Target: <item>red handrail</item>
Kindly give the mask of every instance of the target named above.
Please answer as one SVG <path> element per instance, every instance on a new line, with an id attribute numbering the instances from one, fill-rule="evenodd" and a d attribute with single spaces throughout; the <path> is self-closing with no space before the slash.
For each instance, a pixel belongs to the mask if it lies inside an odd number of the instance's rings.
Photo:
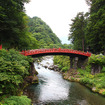
<path id="1" fill-rule="evenodd" d="M 0 51 L 2 49 L 2 45 L 0 45 Z"/>

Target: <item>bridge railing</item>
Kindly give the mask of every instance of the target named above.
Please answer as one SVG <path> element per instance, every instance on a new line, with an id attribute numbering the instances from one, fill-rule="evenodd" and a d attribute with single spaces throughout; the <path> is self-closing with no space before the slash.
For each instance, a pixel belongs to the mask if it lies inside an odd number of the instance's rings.
<path id="1" fill-rule="evenodd" d="M 38 54 L 51 53 L 69 53 L 82 55 L 90 57 L 91 55 L 92 54 L 88 52 L 84 52 L 70 49 L 65 49 L 57 48 L 59 49 L 52 48 L 54 49 L 41 49 L 29 50 L 25 51 L 27 50 L 21 52 L 21 54 L 25 55 L 25 56 Z"/>
<path id="2" fill-rule="evenodd" d="M 2 45 L 0 45 L 0 51 L 2 49 Z"/>
<path id="3" fill-rule="evenodd" d="M 51 49 L 37 49 L 31 50 L 27 50 L 20 52 L 21 54 L 26 56 L 31 55 L 39 54 L 50 53 L 69 53 L 82 55 L 90 57 L 91 55 L 92 54 L 88 52 L 84 52 L 71 49 L 62 49 L 60 48 L 56 49 L 58 48 L 55 48 Z M 0 45 L 0 49 L 2 49 L 2 45 Z"/>

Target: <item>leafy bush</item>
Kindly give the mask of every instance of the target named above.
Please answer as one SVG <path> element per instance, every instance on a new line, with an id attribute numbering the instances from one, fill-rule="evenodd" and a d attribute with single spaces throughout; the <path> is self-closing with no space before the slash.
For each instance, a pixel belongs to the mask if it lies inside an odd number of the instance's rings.
<path id="1" fill-rule="evenodd" d="M 105 66 L 105 56 L 103 55 L 97 55 L 93 54 L 91 55 L 93 56 L 89 57 L 89 62 L 87 63 L 92 64 L 96 64 L 102 66 L 102 67 Z"/>
<path id="2" fill-rule="evenodd" d="M 27 96 L 12 96 L 8 98 L 5 98 L 2 103 L 4 105 L 31 105 L 31 101 L 28 97 L 27 99 Z"/>
<path id="3" fill-rule="evenodd" d="M 83 78 L 79 81 L 84 84 L 85 84 L 89 83 L 89 79 L 87 78 Z"/>
<path id="4" fill-rule="evenodd" d="M 62 65 L 58 65 L 58 67 L 61 71 L 62 67 L 63 69 Z"/>
<path id="5" fill-rule="evenodd" d="M 12 49 L 8 51 L 7 51 L 3 49 L 1 50 L 0 51 L 0 96 L 5 95 L 3 94 L 16 95 L 18 90 L 20 87 L 20 86 L 23 82 L 24 77 L 28 75 L 29 75 L 29 72 L 28 71 L 30 67 L 30 62 L 34 61 L 32 59 L 32 58 L 19 54 L 19 52 L 14 50 L 15 49 Z"/>
<path id="6" fill-rule="evenodd" d="M 101 71 L 101 72 L 105 72 L 105 66 L 104 66 Z"/>
<path id="7" fill-rule="evenodd" d="M 92 87 L 96 87 L 98 90 L 101 89 L 105 89 L 105 72 L 103 73 L 101 73 L 93 75 L 89 73 L 91 72 L 86 69 L 85 71 L 80 69 L 78 71 L 81 78 L 80 81 L 81 83 L 86 84 L 86 86 Z"/>
<path id="8" fill-rule="evenodd" d="M 58 66 L 59 68 L 60 69 L 64 72 L 68 70 L 69 70 L 70 66 L 70 58 L 67 56 L 55 56 L 54 59 L 54 64 L 60 65 Z"/>
<path id="9" fill-rule="evenodd" d="M 63 67 L 61 71 L 64 72 L 68 71 L 70 69 L 67 67 Z"/>
<path id="10" fill-rule="evenodd" d="M 103 94 L 101 95 L 104 95 L 105 97 L 105 91 L 101 93 Z"/>

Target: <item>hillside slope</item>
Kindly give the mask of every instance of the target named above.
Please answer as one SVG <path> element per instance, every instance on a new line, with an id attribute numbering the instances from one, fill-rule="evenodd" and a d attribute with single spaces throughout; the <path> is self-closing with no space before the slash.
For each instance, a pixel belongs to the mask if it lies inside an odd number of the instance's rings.
<path id="1" fill-rule="evenodd" d="M 39 47 L 43 48 L 47 48 L 45 47 L 50 48 L 51 48 L 51 46 L 57 45 L 61 45 L 61 41 L 60 40 L 51 29 L 45 22 L 38 17 L 32 17 L 34 18 L 29 18 L 28 27 L 29 25 L 29 32 L 30 32 L 34 35 L 32 36 L 36 38 L 36 41 L 37 39 L 39 43 Z"/>

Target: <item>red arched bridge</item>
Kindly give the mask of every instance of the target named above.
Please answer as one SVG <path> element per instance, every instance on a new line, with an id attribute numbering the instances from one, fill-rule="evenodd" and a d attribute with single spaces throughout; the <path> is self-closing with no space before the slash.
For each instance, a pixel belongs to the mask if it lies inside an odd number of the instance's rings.
<path id="1" fill-rule="evenodd" d="M 21 52 L 19 53 L 25 56 L 36 56 L 37 58 L 37 56 L 52 55 L 65 55 L 70 56 L 70 69 L 85 68 L 86 64 L 86 62 L 89 60 L 87 58 L 91 56 L 91 53 L 87 52 L 85 52 L 69 49 L 65 49 L 57 48 L 59 49 L 54 48 L 52 49 L 41 49 L 27 50 Z M 0 45 L 0 49 L 2 49 L 2 45 Z"/>
<path id="2" fill-rule="evenodd" d="M 37 56 L 50 55 L 66 55 L 74 57 L 78 56 L 76 57 L 90 57 L 91 55 L 92 54 L 88 52 L 84 52 L 70 49 L 65 49 L 57 48 L 59 49 L 54 48 L 52 49 L 42 49 L 28 50 L 22 51 L 21 54 L 27 56 Z"/>
<path id="3" fill-rule="evenodd" d="M 86 64 L 88 60 L 88 57 L 92 56 L 90 55 L 92 54 L 88 52 L 84 52 L 70 49 L 65 49 L 57 48 L 59 49 L 54 48 L 52 49 L 40 49 L 30 50 L 26 50 L 21 52 L 22 55 L 35 57 L 47 55 L 66 55 L 70 57 L 70 69 L 75 69 L 80 68 L 85 69 Z"/>
<path id="4" fill-rule="evenodd" d="M 37 49 L 31 50 L 27 50 L 20 52 L 22 55 L 29 56 L 37 56 L 50 55 L 66 55 L 74 57 L 90 57 L 91 55 L 91 53 L 87 52 L 80 51 L 69 49 L 62 49 L 60 48 L 56 49 L 58 48 L 54 48 L 52 49 Z M 0 49 L 2 49 L 2 45 L 0 45 Z"/>

